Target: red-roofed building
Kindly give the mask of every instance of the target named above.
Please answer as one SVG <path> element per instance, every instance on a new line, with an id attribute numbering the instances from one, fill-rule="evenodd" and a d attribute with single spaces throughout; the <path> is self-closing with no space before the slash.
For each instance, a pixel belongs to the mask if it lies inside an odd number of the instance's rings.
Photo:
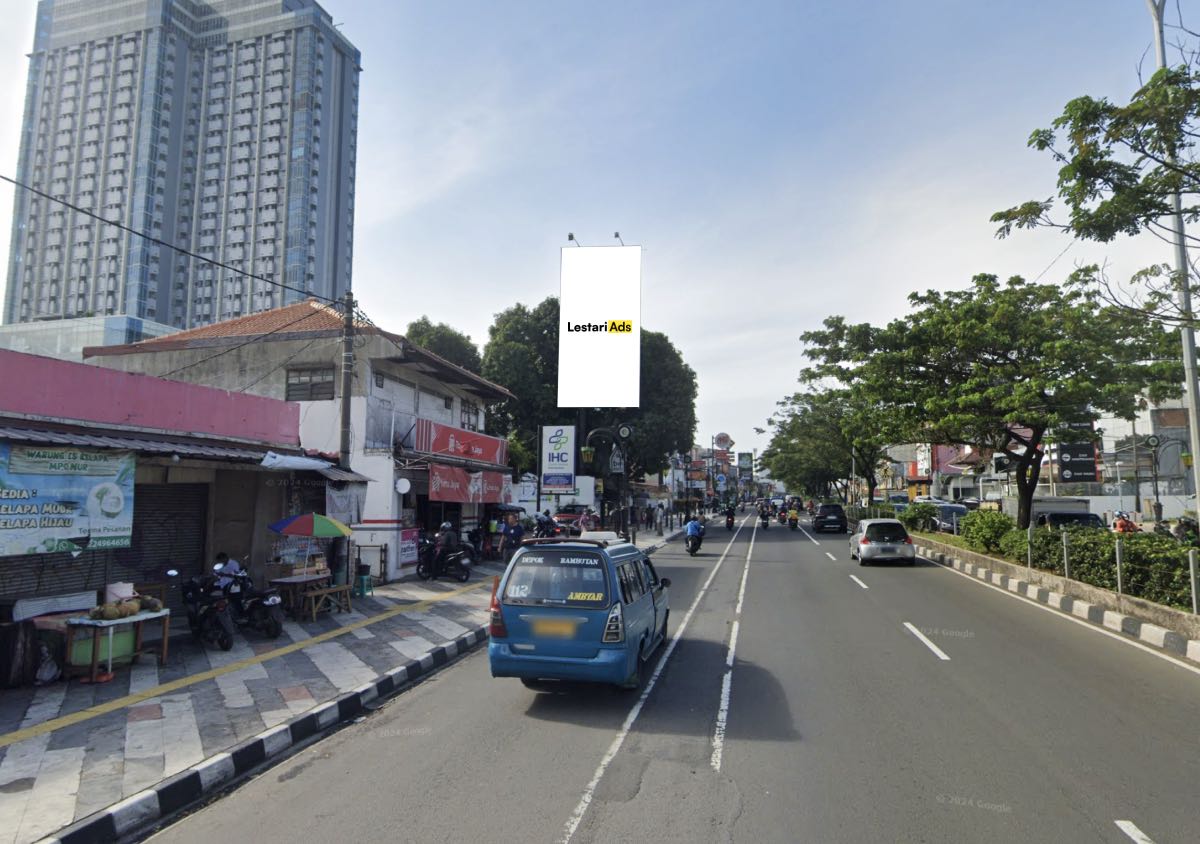
<path id="1" fill-rule="evenodd" d="M 298 479 L 309 478 L 323 489 L 325 478 L 315 473 L 269 470 L 261 464 L 268 453 L 301 457 L 299 404 L 0 349 L 5 388 L 0 393 L 0 603 L 102 589 L 108 582 L 161 583 L 170 567 L 187 577 L 203 572 L 220 549 L 243 561 L 265 562 L 272 549 L 266 525 L 288 514 L 287 488 Z M 180 610 L 177 590 L 169 603 Z"/>
<path id="2" fill-rule="evenodd" d="M 512 397 L 508 390 L 372 324 L 356 320 L 355 365 L 351 398 L 351 469 L 370 479 L 361 512 L 352 519 L 359 548 L 386 548 L 386 571 L 390 577 L 415 560 L 412 542 L 417 527 L 435 528 L 444 520 L 468 530 L 487 516 L 487 505 L 511 500 L 511 475 L 507 466 L 507 441 L 485 434 L 485 406 Z M 292 305 L 128 345 L 86 348 L 83 356 L 88 363 L 300 403 L 300 444 L 306 449 L 336 458 L 340 442 L 340 378 L 342 315 L 335 307 L 311 299 Z"/>

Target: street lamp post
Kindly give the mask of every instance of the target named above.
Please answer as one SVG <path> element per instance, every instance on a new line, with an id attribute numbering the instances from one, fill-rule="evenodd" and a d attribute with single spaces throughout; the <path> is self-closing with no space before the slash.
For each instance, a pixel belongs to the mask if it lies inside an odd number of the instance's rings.
<path id="1" fill-rule="evenodd" d="M 1117 473 L 1119 506 L 1119 511 L 1124 512 L 1123 493 L 1123 481 L 1121 475 L 1121 469 L 1125 465 L 1118 461 L 1114 464 Z"/>
<path id="2" fill-rule="evenodd" d="M 594 450 L 591 446 L 592 438 L 599 436 L 606 436 L 612 443 L 614 448 L 619 452 L 622 463 L 620 477 L 618 484 L 618 529 L 633 541 L 637 540 L 635 533 L 631 536 L 628 525 L 628 509 L 625 502 L 627 485 L 626 480 L 626 475 L 628 471 L 628 464 L 625 446 L 625 441 L 632 432 L 628 425 L 619 425 L 616 430 L 605 427 L 596 428 L 586 434 L 581 452 L 586 450 L 594 455 Z"/>

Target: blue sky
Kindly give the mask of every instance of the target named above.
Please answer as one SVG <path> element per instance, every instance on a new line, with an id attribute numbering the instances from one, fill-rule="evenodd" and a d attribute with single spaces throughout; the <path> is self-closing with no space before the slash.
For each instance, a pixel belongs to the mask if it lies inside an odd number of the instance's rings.
<path id="1" fill-rule="evenodd" d="M 558 251 L 571 231 L 586 245 L 611 244 L 614 230 L 643 247 L 643 325 L 668 334 L 699 375 L 699 441 L 727 430 L 742 448 L 763 447 L 767 439 L 753 434 L 791 390 L 803 361 L 798 335 L 832 313 L 872 322 L 901 316 L 911 290 L 964 286 L 975 272 L 1038 276 L 1068 243 L 1048 231 L 995 241 L 991 211 L 1054 193 L 1054 163 L 1024 146 L 1031 130 L 1048 124 L 1070 98 L 1086 93 L 1126 99 L 1137 86 L 1137 66 L 1152 39 L 1144 0 L 841 2 L 449 2 L 329 0 L 323 4 L 363 53 L 354 287 L 375 322 L 399 330 L 423 314 L 463 330 L 482 346 L 494 313 L 517 301 L 532 304 L 558 291 Z M 0 171 L 14 172 L 34 2 L 4 0 L 10 22 L 0 40 Z M 1078 261 L 1109 260 L 1117 276 L 1168 255 L 1151 239 L 1106 247 L 1073 246 L 1043 278 L 1060 280 Z M 7 265 L 11 190 L 0 189 L 0 256 Z"/>

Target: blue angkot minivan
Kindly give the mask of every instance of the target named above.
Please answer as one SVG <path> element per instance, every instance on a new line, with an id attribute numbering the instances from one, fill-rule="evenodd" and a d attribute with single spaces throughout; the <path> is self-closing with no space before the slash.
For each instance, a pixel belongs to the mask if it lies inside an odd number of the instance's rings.
<path id="1" fill-rule="evenodd" d="M 539 680 L 587 681 L 637 688 L 648 674 L 651 655 L 666 640 L 669 611 L 668 593 L 669 579 L 659 577 L 648 557 L 633 544 L 576 538 L 529 540 L 518 549 L 494 591 L 491 607 L 489 657 L 493 677 L 516 677 L 532 689 L 540 687 Z"/>

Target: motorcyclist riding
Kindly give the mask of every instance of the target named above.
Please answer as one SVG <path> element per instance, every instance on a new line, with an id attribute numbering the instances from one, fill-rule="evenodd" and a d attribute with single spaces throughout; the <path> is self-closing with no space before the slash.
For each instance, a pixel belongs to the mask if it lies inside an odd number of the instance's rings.
<path id="1" fill-rule="evenodd" d="M 446 521 L 441 524 L 436 539 L 436 554 L 433 568 L 435 578 L 441 575 L 444 570 L 445 563 L 450 554 L 459 549 L 459 539 L 450 522 Z"/>
<path id="2" fill-rule="evenodd" d="M 694 537 L 698 547 L 702 541 L 704 533 L 704 529 L 699 519 L 698 515 L 693 515 L 691 519 L 685 526 L 685 532 L 688 542 Z"/>

